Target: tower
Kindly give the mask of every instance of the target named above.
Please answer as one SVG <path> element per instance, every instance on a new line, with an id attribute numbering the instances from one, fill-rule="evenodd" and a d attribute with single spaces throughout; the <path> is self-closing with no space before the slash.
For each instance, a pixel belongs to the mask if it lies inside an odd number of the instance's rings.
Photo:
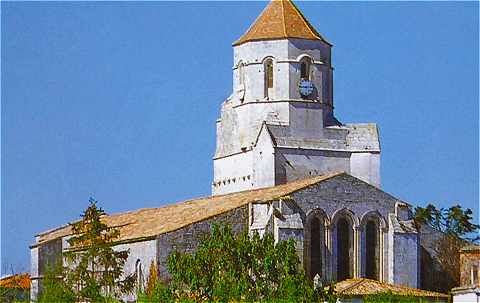
<path id="1" fill-rule="evenodd" d="M 331 44 L 319 34 L 290 0 L 272 0 L 243 36 L 233 43 L 234 54 L 233 71 L 233 93 L 222 103 L 220 119 L 216 122 L 217 138 L 214 160 L 214 180 L 212 186 L 213 195 L 276 185 L 303 178 L 335 171 L 344 171 L 378 187 L 380 183 L 380 148 L 376 124 L 342 124 L 334 117 L 333 86 L 333 69 L 331 63 Z"/>

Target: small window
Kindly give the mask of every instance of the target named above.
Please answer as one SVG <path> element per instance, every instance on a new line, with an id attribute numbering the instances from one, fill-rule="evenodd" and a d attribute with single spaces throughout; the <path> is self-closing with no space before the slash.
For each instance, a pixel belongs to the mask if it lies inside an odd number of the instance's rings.
<path id="1" fill-rule="evenodd" d="M 477 285 L 479 284 L 478 275 L 479 268 L 478 265 L 472 265 L 471 282 L 472 285 Z"/>
<path id="2" fill-rule="evenodd" d="M 310 80 L 310 68 L 311 62 L 310 58 L 306 57 L 305 57 L 301 59 L 300 64 L 300 70 L 301 76 L 300 74 L 301 79 Z"/>
<path id="3" fill-rule="evenodd" d="M 137 259 L 135 266 L 135 274 L 137 291 L 142 291 L 143 289 L 144 280 L 142 266 L 140 259 Z"/>
<path id="4" fill-rule="evenodd" d="M 239 80 L 240 87 L 241 86 L 245 85 L 244 84 L 244 76 L 245 78 L 244 71 L 244 66 L 243 62 L 240 62 L 238 66 Z"/>
<path id="5" fill-rule="evenodd" d="M 269 97 L 269 93 L 268 90 L 272 88 L 273 88 L 273 63 L 272 59 L 267 59 L 264 64 L 265 84 L 265 97 Z"/>

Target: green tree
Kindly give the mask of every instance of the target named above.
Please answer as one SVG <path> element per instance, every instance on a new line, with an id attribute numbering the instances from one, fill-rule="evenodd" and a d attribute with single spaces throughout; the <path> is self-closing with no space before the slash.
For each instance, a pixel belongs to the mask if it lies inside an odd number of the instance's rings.
<path id="1" fill-rule="evenodd" d="M 80 221 L 71 224 L 72 236 L 68 241 L 70 248 L 64 254 L 67 265 L 64 270 L 65 283 L 68 285 L 75 295 L 77 301 L 100 302 L 105 302 L 124 294 L 133 292 L 135 280 L 133 275 L 123 277 L 123 269 L 130 250 L 114 250 L 113 246 L 116 240 L 118 240 L 120 233 L 117 228 L 110 227 L 101 220 L 105 213 L 103 209 L 97 206 L 95 200 L 90 199 L 90 205 L 84 212 Z"/>
<path id="2" fill-rule="evenodd" d="M 191 254 L 176 252 L 171 253 L 167 262 L 168 269 L 172 277 L 172 286 L 176 295 L 196 301 L 243 302 L 274 301 L 295 302 L 314 302 L 323 299 L 323 291 L 314 291 L 312 283 L 308 281 L 301 267 L 293 239 L 275 244 L 273 237 L 268 234 L 261 238 L 256 232 L 252 237 L 245 232 L 235 235 L 230 227 L 214 225 L 211 233 L 202 240 L 195 253 Z"/>
<path id="3" fill-rule="evenodd" d="M 42 281 L 42 289 L 38 301 L 40 303 L 52 303 L 50 302 L 66 303 L 75 302 L 76 297 L 71 288 L 62 277 L 62 270 L 61 266 L 56 266 L 47 270 Z"/>
<path id="4" fill-rule="evenodd" d="M 472 223 L 473 218 L 471 209 L 464 209 L 459 205 L 455 205 L 449 208 L 438 208 L 429 203 L 425 208 L 421 207 L 416 207 L 414 213 L 414 219 L 418 227 L 424 224 L 429 226 L 443 233 L 443 236 L 438 238 L 434 248 L 435 254 L 444 271 L 453 280 L 442 286 L 438 285 L 438 291 L 444 291 L 449 289 L 460 284 L 460 249 L 466 245 L 470 244 L 479 240 L 478 232 L 480 227 L 479 225 Z"/>
<path id="5" fill-rule="evenodd" d="M 464 209 L 459 205 L 455 205 L 449 208 L 436 208 L 433 204 L 428 204 L 425 208 L 421 207 L 416 207 L 414 213 L 414 219 L 417 224 L 426 224 L 444 233 L 466 241 L 475 242 L 480 239 L 478 233 L 480 226 L 476 224 L 472 223 L 473 217 L 472 218 L 473 213 L 471 209 Z"/>
<path id="6" fill-rule="evenodd" d="M 145 291 L 148 296 L 151 296 L 153 292 L 158 281 L 158 276 L 156 264 L 153 260 L 150 265 L 149 274 L 147 280 L 147 284 L 146 289 Z"/>

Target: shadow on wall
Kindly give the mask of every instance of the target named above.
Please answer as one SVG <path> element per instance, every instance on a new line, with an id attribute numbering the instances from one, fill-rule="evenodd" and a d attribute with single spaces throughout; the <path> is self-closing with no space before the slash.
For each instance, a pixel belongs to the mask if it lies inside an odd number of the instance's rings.
<path id="1" fill-rule="evenodd" d="M 421 256 L 420 257 L 421 266 L 420 285 L 420 289 L 435 291 L 445 293 L 449 293 L 452 288 L 459 285 L 459 281 L 455 281 L 455 280 L 442 266 L 438 259 L 432 256 L 427 249 L 420 245 Z"/>

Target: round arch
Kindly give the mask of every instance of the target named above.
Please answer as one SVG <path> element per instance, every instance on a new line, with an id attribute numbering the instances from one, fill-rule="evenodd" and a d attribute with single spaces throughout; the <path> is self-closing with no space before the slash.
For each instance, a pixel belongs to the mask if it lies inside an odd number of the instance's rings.
<path id="1" fill-rule="evenodd" d="M 272 56 L 267 56 L 262 60 L 264 76 L 264 96 L 267 100 L 271 98 L 272 98 L 274 85 L 274 68 L 275 60 Z"/>
<path id="2" fill-rule="evenodd" d="M 334 226 L 339 219 L 342 218 L 347 218 L 350 222 L 352 225 L 352 229 L 358 228 L 360 225 L 360 221 L 358 217 L 356 216 L 354 212 L 347 208 L 344 208 L 337 210 L 332 214 L 331 225 Z"/>
<path id="3" fill-rule="evenodd" d="M 321 278 L 325 279 L 327 275 L 327 258 L 328 254 L 326 242 L 326 228 L 328 225 L 330 220 L 324 210 L 320 208 L 316 208 L 307 212 L 304 228 L 304 267 L 307 275 L 311 280 L 318 274 Z"/>
<path id="4" fill-rule="evenodd" d="M 333 267 L 333 276 L 334 280 L 339 281 L 354 277 L 354 272 L 356 256 L 355 249 L 356 246 L 355 241 L 355 235 L 359 225 L 359 219 L 352 211 L 346 208 L 338 210 L 333 214 L 331 226 L 333 231 L 332 236 Z"/>
<path id="5" fill-rule="evenodd" d="M 382 215 L 377 211 L 371 211 L 363 214 L 360 224 L 360 233 L 361 241 L 360 239 L 361 276 L 367 278 L 377 280 L 381 280 L 382 242 L 383 230 L 387 228 L 386 222 Z"/>
<path id="6" fill-rule="evenodd" d="M 372 220 L 376 220 L 378 223 L 380 228 L 383 229 L 388 229 L 385 218 L 382 216 L 378 210 L 373 210 L 375 211 L 370 211 L 365 213 L 361 218 L 359 226 L 362 228 L 366 226 L 367 221 Z"/>
<path id="7" fill-rule="evenodd" d="M 296 61 L 300 62 L 302 59 L 306 58 L 311 59 L 309 60 L 313 63 L 311 64 L 315 63 L 315 61 L 313 57 L 311 55 L 307 54 L 303 53 L 305 54 L 300 54 L 296 59 Z"/>

